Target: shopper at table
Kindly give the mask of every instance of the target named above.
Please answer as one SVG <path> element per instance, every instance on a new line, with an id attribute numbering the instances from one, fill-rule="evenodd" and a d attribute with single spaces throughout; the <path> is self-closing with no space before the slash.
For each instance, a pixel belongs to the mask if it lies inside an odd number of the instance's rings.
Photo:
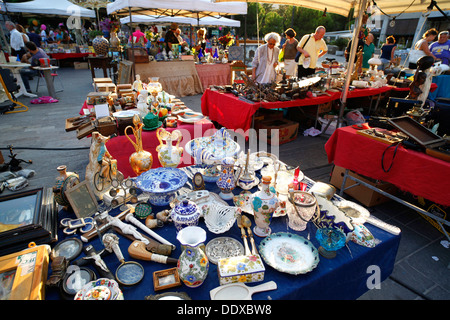
<path id="1" fill-rule="evenodd" d="M 129 42 L 132 42 L 133 44 L 137 44 L 141 43 L 144 46 L 148 41 L 148 40 L 145 36 L 145 34 L 141 31 L 140 27 L 136 27 L 135 30 L 135 32 L 133 32 L 129 39 Z"/>
<path id="2" fill-rule="evenodd" d="M 16 25 L 13 22 L 9 21 L 5 21 L 5 26 L 10 33 L 10 38 L 11 56 L 16 57 L 14 56 L 19 56 L 19 59 L 23 58 L 22 57 L 26 52 L 25 45 L 21 33 L 16 29 Z"/>
<path id="3" fill-rule="evenodd" d="M 432 43 L 429 47 L 429 48 L 431 52 L 436 58 L 438 60 L 442 61 L 443 64 L 449 65 L 450 57 L 450 47 L 449 32 L 447 31 L 443 31 L 439 33 L 438 37 L 438 41 Z"/>
<path id="4" fill-rule="evenodd" d="M 28 41 L 25 45 L 29 52 L 22 56 L 22 62 L 27 63 L 31 65 L 31 67 L 40 66 L 40 60 L 38 60 L 42 58 L 49 59 L 48 55 L 47 55 L 43 49 L 39 48 L 31 41 Z M 37 71 L 31 68 L 21 68 L 20 72 L 23 82 L 27 92 L 31 93 L 31 89 L 30 86 L 29 81 L 31 77 L 37 76 Z"/>
<path id="5" fill-rule="evenodd" d="M 323 38 L 326 32 L 325 26 L 320 26 L 316 28 L 315 33 L 309 34 L 303 36 L 298 44 L 297 49 L 301 54 L 298 61 L 298 78 L 306 77 L 315 73 L 315 70 L 318 59 L 327 53 L 328 49 L 326 44 Z"/>
<path id="6" fill-rule="evenodd" d="M 363 71 L 367 71 L 370 67 L 369 63 L 367 62 L 373 57 L 375 50 L 374 40 L 374 36 L 372 33 L 368 33 L 364 41 L 363 55 L 362 62 L 362 67 Z"/>
<path id="7" fill-rule="evenodd" d="M 280 41 L 280 34 L 272 32 L 265 35 L 264 39 L 265 39 L 266 44 L 259 46 L 256 51 L 252 64 L 252 77 L 255 82 L 263 84 L 266 83 L 270 83 L 276 80 L 276 68 L 278 65 L 278 58 L 280 50 L 278 46 Z"/>
<path id="8" fill-rule="evenodd" d="M 27 34 L 26 34 L 25 30 L 23 26 L 19 24 L 16 24 L 16 28 L 22 36 L 24 43 L 29 42 L 27 41 L 31 41 L 30 40 Z"/>
<path id="9" fill-rule="evenodd" d="M 28 28 L 29 32 L 27 33 L 29 40 L 36 44 L 37 47 L 41 47 L 42 37 L 38 34 L 35 31 L 33 27 L 30 27 Z"/>
<path id="10" fill-rule="evenodd" d="M 284 51 L 284 56 L 283 56 L 285 68 L 286 76 L 288 78 L 293 77 L 297 75 L 297 63 L 295 62 L 295 58 L 297 51 L 298 40 L 295 39 L 296 33 L 291 27 L 285 31 L 286 40 L 282 47 Z"/>
<path id="11" fill-rule="evenodd" d="M 47 31 L 46 33 L 47 26 L 44 24 L 43 23 L 40 27 L 40 31 L 41 30 L 39 35 L 41 36 L 42 42 L 47 42 L 48 38 L 47 40 Z"/>
<path id="12" fill-rule="evenodd" d="M 423 35 L 421 39 L 415 43 L 413 50 L 410 50 L 409 55 L 409 63 L 408 67 L 411 69 L 417 69 L 417 65 L 416 63 L 418 59 L 424 56 L 430 56 L 436 59 L 436 58 L 430 50 L 429 47 L 429 42 L 434 41 L 438 35 L 438 31 L 434 28 L 433 28 L 426 31 Z"/>
<path id="13" fill-rule="evenodd" d="M 382 63 L 382 65 L 380 65 L 378 69 L 381 70 L 385 70 L 388 65 L 392 62 L 395 56 L 395 52 L 397 44 L 395 39 L 392 35 L 386 38 L 386 42 L 382 45 L 381 50 L 381 54 L 380 59 Z"/>
<path id="14" fill-rule="evenodd" d="M 176 23 L 172 23 L 170 26 L 170 30 L 167 31 L 165 35 L 164 41 L 166 45 L 166 51 L 167 53 L 172 50 L 172 44 L 179 44 L 179 41 L 176 34 L 176 30 L 178 29 L 178 24 Z"/>

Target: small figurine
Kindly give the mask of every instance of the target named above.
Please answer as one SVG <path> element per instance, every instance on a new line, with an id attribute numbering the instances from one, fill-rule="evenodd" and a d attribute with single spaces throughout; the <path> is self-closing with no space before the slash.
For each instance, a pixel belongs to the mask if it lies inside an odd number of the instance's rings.
<path id="1" fill-rule="evenodd" d="M 133 90 L 137 91 L 138 93 L 142 90 L 143 90 L 142 80 L 141 82 L 140 77 L 140 76 L 138 73 L 135 77 L 135 81 L 134 81 L 132 86 Z"/>

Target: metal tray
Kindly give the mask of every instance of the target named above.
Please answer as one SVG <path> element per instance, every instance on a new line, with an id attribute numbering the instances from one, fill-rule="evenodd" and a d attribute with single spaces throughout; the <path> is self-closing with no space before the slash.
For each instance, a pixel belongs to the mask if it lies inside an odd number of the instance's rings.
<path id="1" fill-rule="evenodd" d="M 413 119 L 407 116 L 400 117 L 388 119 L 388 122 L 396 128 L 403 132 L 421 146 L 430 148 L 432 146 L 436 146 L 441 144 L 445 144 L 445 140 L 441 137 L 435 134 L 429 130 Z"/>

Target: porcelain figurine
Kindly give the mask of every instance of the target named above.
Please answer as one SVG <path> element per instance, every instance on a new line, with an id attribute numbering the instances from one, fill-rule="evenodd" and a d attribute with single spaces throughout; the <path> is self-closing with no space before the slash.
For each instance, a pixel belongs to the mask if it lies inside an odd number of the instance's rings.
<path id="1" fill-rule="evenodd" d="M 133 90 L 134 90 L 139 93 L 142 89 L 143 91 L 143 85 L 139 75 L 138 73 L 135 77 L 135 81 L 134 81 L 132 86 Z"/>
<path id="2" fill-rule="evenodd" d="M 207 277 L 209 268 L 209 262 L 204 250 L 204 243 L 206 240 L 206 232 L 202 228 L 195 226 L 190 226 L 185 228 L 178 233 L 177 238 L 184 249 L 178 259 L 177 267 L 180 278 L 187 287 L 194 288 L 199 287 Z"/>
<path id="3" fill-rule="evenodd" d="M 151 153 L 143 149 L 142 138 L 142 129 L 144 125 L 138 115 L 134 115 L 133 120 L 134 128 L 131 126 L 127 126 L 125 129 L 125 135 L 135 148 L 135 152 L 131 155 L 129 159 L 132 169 L 138 177 L 142 173 L 148 171 L 152 166 L 153 162 L 153 158 Z M 135 142 L 130 138 L 127 133 L 128 129 L 132 130 L 135 138 Z"/>
<path id="4" fill-rule="evenodd" d="M 182 134 L 179 130 L 175 130 L 171 132 L 167 131 L 162 128 L 158 128 L 156 132 L 157 137 L 160 144 L 155 148 L 158 153 L 158 157 L 160 164 L 164 167 L 176 167 L 180 164 L 184 148 L 179 146 L 182 138 Z M 177 141 L 175 145 L 173 145 L 173 141 Z"/>
<path id="5" fill-rule="evenodd" d="M 180 231 L 184 228 L 190 226 L 197 226 L 200 216 L 200 210 L 195 202 L 185 199 L 173 208 L 170 215 L 175 226 L 178 231 Z"/>
<path id="6" fill-rule="evenodd" d="M 233 196 L 232 190 L 235 188 L 237 179 L 238 179 L 240 172 L 240 168 L 236 168 L 239 170 L 234 170 L 235 160 L 231 157 L 227 157 L 222 160 L 221 166 L 221 170 L 218 179 L 216 183 L 221 190 L 219 195 L 222 199 L 227 200 L 232 200 Z"/>
<path id="7" fill-rule="evenodd" d="M 71 172 L 67 172 L 67 166 L 62 165 L 57 167 L 57 171 L 59 172 L 59 176 L 56 179 L 53 189 L 54 194 L 54 198 L 57 203 L 62 206 L 64 210 L 68 210 L 70 208 L 70 204 L 68 200 L 65 195 L 65 191 L 80 183 L 78 174 Z"/>
<path id="8" fill-rule="evenodd" d="M 262 179 L 262 186 L 261 190 L 252 195 L 251 201 L 251 205 L 254 213 L 255 221 L 256 225 L 253 230 L 256 235 L 261 237 L 265 237 L 271 235 L 271 230 L 269 226 L 270 225 L 273 214 L 277 208 L 279 203 L 274 189 L 270 187 L 271 180 L 271 176 L 263 176 Z"/>
<path id="9" fill-rule="evenodd" d="M 138 99 L 137 108 L 141 117 L 142 118 L 143 118 L 148 114 L 149 110 L 147 100 L 148 102 L 148 91 L 146 90 L 141 90 L 139 94 Z"/>

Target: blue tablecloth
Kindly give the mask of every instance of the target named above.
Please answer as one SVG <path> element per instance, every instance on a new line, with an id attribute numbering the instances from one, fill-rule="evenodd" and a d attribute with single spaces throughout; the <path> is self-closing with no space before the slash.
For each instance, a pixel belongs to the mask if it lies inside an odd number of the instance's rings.
<path id="1" fill-rule="evenodd" d="M 434 92 L 430 92 L 428 98 L 432 100 L 434 100 L 437 98 L 450 98 L 450 75 L 439 75 L 441 76 L 437 76 L 433 77 L 432 82 L 437 84 L 437 88 Z"/>
<path id="2" fill-rule="evenodd" d="M 355 299 L 369 290 L 368 283 L 372 284 L 372 279 L 379 275 L 380 282 L 386 279 L 392 272 L 401 236 L 395 236 L 367 223 L 367 228 L 371 231 L 375 238 L 381 241 L 376 247 L 372 248 L 363 247 L 352 242 L 337 252 L 337 257 L 333 259 L 326 259 L 320 256 L 320 261 L 317 267 L 307 274 L 295 275 L 280 272 L 265 264 L 265 277 L 263 282 L 247 284 L 251 286 L 272 280 L 277 283 L 277 289 L 253 294 L 253 300 L 332 299 Z M 157 292 L 153 291 L 153 272 L 170 268 L 176 266 L 161 264 L 156 262 L 138 261 L 145 269 L 145 277 L 139 284 L 128 287 L 121 287 L 125 300 L 143 300 L 145 296 L 167 292 L 186 292 L 193 300 L 210 300 L 209 291 L 219 286 L 217 266 L 210 263 L 208 277 L 200 287 L 192 289 L 183 285 Z M 272 218 L 271 226 L 272 232 L 288 232 L 301 235 L 306 238 L 310 233 L 310 240 L 318 248 L 318 243 L 315 238 L 316 228 L 312 223 L 308 223 L 307 229 L 301 233 L 288 228 L 288 222 L 287 217 Z M 153 230 L 166 239 L 177 246 L 171 257 L 177 258 L 181 253 L 180 243 L 176 240 L 176 231 L 173 224 L 168 224 L 163 227 Z M 236 224 L 228 231 L 220 235 L 216 235 L 208 231 L 202 217 L 198 225 L 207 231 L 206 245 L 213 237 L 226 236 L 242 241 L 240 231 Z M 128 254 L 128 248 L 132 241 L 120 236 L 119 244 L 126 261 L 133 261 Z M 103 259 L 113 274 L 120 263 L 114 254 L 110 254 Z M 61 298 L 57 289 L 51 288 L 46 291 L 46 300 L 55 300 Z M 97 237 L 89 242 L 99 251 L 104 248 Z M 212 192 L 220 193 L 218 187 L 213 183 L 206 183 L 206 189 Z M 61 211 L 59 218 L 74 217 L 73 213 Z M 59 241 L 71 237 L 59 232 Z M 155 213 L 167 208 L 163 207 L 152 207 Z M 313 182 L 305 177 L 304 182 L 311 186 Z M 255 236 L 257 246 L 261 242 L 261 238 Z M 233 193 L 237 194 L 242 190 L 238 187 Z M 116 215 L 120 211 L 114 210 L 111 215 Z M 249 216 L 254 226 L 253 216 Z M 379 274 L 373 271 L 379 269 Z M 81 253 L 80 258 L 85 254 Z"/>

